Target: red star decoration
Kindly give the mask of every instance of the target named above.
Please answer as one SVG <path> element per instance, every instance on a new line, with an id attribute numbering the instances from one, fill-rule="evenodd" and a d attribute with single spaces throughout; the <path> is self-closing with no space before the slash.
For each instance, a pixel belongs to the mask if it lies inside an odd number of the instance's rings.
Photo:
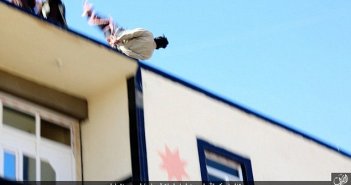
<path id="1" fill-rule="evenodd" d="M 171 181 L 174 179 L 177 181 L 182 181 L 183 177 L 185 177 L 189 178 L 187 173 L 185 171 L 185 167 L 186 163 L 185 161 L 180 159 L 179 152 L 177 148 L 174 152 L 171 152 L 167 145 L 165 147 L 165 153 L 163 153 L 159 152 L 160 157 L 162 158 L 163 164 L 161 164 L 161 168 L 167 171 L 168 176 L 168 180 Z"/>

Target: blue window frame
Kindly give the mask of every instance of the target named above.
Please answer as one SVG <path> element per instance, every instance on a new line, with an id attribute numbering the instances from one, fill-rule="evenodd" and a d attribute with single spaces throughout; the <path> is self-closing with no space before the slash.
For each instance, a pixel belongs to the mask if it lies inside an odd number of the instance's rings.
<path id="1" fill-rule="evenodd" d="M 252 172 L 251 161 L 248 159 L 233 153 L 224 149 L 211 144 L 203 140 L 197 139 L 199 158 L 201 173 L 202 181 L 207 182 L 214 182 L 237 181 L 242 181 L 246 185 L 253 185 L 253 176 Z"/>

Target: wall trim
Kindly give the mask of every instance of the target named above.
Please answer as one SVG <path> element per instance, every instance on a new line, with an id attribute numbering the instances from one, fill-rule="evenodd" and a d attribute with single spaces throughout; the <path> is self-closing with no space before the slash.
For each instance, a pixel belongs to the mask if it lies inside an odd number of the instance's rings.
<path id="1" fill-rule="evenodd" d="M 147 150 L 146 144 L 145 129 L 144 115 L 143 100 L 142 76 L 140 65 L 137 70 L 137 71 L 135 79 L 135 92 L 136 104 L 137 122 L 138 142 L 139 152 L 140 172 L 140 181 L 145 182 L 149 181 L 148 171 Z"/>

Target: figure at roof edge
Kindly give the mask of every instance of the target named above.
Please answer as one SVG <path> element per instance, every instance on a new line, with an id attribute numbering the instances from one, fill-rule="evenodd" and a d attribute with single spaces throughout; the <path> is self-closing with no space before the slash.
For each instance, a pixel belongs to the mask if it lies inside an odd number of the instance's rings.
<path id="1" fill-rule="evenodd" d="M 42 7 L 40 13 L 41 16 L 51 21 L 55 24 L 61 27 L 66 28 L 67 28 L 67 25 L 65 15 L 65 6 L 61 0 L 47 0 L 43 2 L 41 6 Z"/>
<path id="2" fill-rule="evenodd" d="M 33 14 L 37 15 L 46 19 L 61 27 L 66 28 L 67 28 L 67 25 L 65 15 L 65 7 L 61 0 L 48 0 L 41 2 L 43 1 L 29 0 L 11 0 L 10 2 L 19 7 Z"/>
<path id="3" fill-rule="evenodd" d="M 32 13 L 35 13 L 35 8 L 37 5 L 37 4 L 36 0 L 10 0 L 10 2 L 19 7 L 23 8 L 23 9 Z"/>
<path id="4" fill-rule="evenodd" d="M 90 25 L 96 26 L 103 32 L 106 39 L 110 46 L 130 57 L 140 60 L 150 59 L 155 49 L 166 48 L 168 44 L 168 39 L 164 35 L 154 38 L 152 33 L 145 29 L 141 28 L 129 29 L 125 29 L 117 24 L 110 18 L 106 18 L 99 15 L 94 11 L 91 4 L 85 1 L 83 7 L 83 12 L 82 16 L 86 16 Z"/>

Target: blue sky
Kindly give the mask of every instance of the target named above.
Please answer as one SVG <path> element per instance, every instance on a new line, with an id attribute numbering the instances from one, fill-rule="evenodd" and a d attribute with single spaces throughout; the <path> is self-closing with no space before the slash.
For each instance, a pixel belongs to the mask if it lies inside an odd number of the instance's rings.
<path id="1" fill-rule="evenodd" d="M 111 0 L 90 0 L 94 5 L 95 9 L 102 14 L 113 17 L 115 21 L 126 28 L 143 27 L 153 32 L 155 36 L 165 34 L 169 39 L 170 43 L 168 49 L 156 51 L 151 59 L 144 62 L 150 65 L 196 85 L 202 88 L 301 131 L 332 145 L 351 153 L 351 14 L 351 1 L 347 0 L 334 1 L 330 0 L 287 0 L 283 1 L 275 0 L 260 1 L 256 0 L 247 1 L 239 0 L 204 1 L 174 0 L 167 1 L 157 0 L 131 0 L 127 1 Z M 81 17 L 83 0 L 64 0 L 66 7 L 68 24 L 70 28 L 97 40 L 104 42 L 103 37 L 99 30 L 88 25 L 85 19 Z"/>

